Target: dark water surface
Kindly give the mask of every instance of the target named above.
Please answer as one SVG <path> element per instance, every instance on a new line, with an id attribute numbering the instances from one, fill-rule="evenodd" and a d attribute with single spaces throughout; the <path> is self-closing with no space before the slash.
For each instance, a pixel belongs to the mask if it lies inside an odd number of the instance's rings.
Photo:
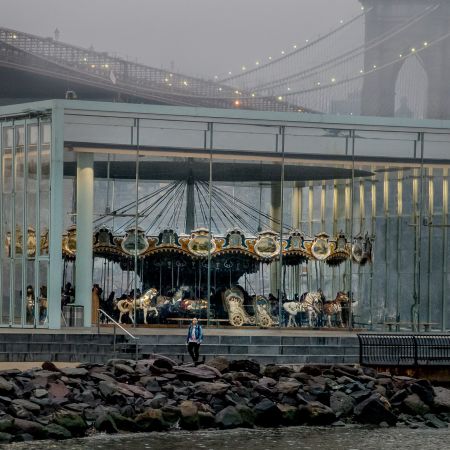
<path id="1" fill-rule="evenodd" d="M 242 429 L 223 431 L 199 431 L 195 432 L 177 431 L 166 433 L 147 433 L 120 435 L 107 435 L 103 434 L 81 439 L 74 439 L 60 442 L 46 441 L 5 445 L 1 448 L 11 450 L 35 450 L 39 449 L 78 450 L 84 449 L 95 450 L 223 450 L 252 450 L 291 449 L 357 450 L 390 449 L 450 450 L 450 429 L 436 430 L 427 428 L 414 430 L 406 428 L 372 429 L 357 427 L 333 428 L 309 427 L 293 427 L 278 429 L 256 429 L 252 430 Z"/>

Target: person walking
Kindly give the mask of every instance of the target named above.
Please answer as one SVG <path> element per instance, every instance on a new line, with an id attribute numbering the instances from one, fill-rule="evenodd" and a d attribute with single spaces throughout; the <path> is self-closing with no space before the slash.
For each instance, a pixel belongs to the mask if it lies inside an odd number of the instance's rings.
<path id="1" fill-rule="evenodd" d="M 203 340 L 203 333 L 201 325 L 198 323 L 198 319 L 194 317 L 190 325 L 188 330 L 186 342 L 188 346 L 188 351 L 194 363 L 194 365 L 198 365 L 200 343 L 201 344 Z"/>

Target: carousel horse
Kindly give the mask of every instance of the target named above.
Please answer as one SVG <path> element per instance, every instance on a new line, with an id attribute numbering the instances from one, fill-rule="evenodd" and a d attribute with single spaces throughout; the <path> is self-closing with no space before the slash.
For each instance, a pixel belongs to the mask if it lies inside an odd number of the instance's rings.
<path id="1" fill-rule="evenodd" d="M 157 292 L 156 288 L 151 288 L 142 295 L 136 299 L 136 304 L 133 299 L 118 300 L 117 307 L 120 313 L 118 322 L 122 324 L 122 316 L 127 313 L 134 324 L 133 316 L 133 312 L 134 308 L 143 310 L 144 318 L 144 324 L 147 324 L 147 316 L 149 312 L 153 312 L 155 315 L 155 317 L 158 316 L 158 309 L 152 305 L 152 299 L 156 296 Z"/>
<path id="2" fill-rule="evenodd" d="M 323 312 L 326 317 L 327 321 L 327 326 L 330 327 L 332 326 L 331 321 L 331 316 L 335 315 L 340 327 L 344 326 L 342 315 L 342 311 L 343 307 L 347 306 L 349 302 L 349 298 L 347 294 L 343 291 L 339 291 L 336 296 L 335 300 L 330 301 L 323 304 Z"/>
<path id="3" fill-rule="evenodd" d="M 313 318 L 320 314 L 323 296 L 323 292 L 319 288 L 319 291 L 315 292 L 309 292 L 302 295 L 302 301 L 291 301 L 283 303 L 283 309 L 289 314 L 288 327 L 293 326 L 298 326 L 296 322 L 295 318 L 298 313 L 305 312 L 308 314 L 308 321 L 309 327 L 313 327 Z"/>

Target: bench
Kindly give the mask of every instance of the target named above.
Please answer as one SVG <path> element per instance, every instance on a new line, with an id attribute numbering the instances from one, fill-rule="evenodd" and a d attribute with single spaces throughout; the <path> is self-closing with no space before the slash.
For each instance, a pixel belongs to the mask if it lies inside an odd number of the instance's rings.
<path id="1" fill-rule="evenodd" d="M 165 320 L 173 322 L 178 322 L 179 327 L 181 328 L 183 324 L 192 322 L 192 318 L 180 317 L 176 317 L 172 318 L 168 318 Z M 210 318 L 209 321 L 211 324 L 215 324 L 218 327 L 220 323 L 225 322 L 229 322 L 229 320 L 227 319 L 220 319 Z M 198 318 L 198 322 L 203 323 L 207 323 L 209 319 L 203 318 Z"/>

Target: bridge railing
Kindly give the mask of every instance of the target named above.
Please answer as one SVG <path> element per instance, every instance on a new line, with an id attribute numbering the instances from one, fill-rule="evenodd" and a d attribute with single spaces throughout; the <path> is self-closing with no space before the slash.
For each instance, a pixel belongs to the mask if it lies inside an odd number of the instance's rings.
<path id="1" fill-rule="evenodd" d="M 367 366 L 400 366 L 407 367 L 430 366 L 450 366 L 450 335 L 438 334 L 379 334 L 372 333 L 368 334 L 358 334 L 360 349 L 360 364 Z"/>

